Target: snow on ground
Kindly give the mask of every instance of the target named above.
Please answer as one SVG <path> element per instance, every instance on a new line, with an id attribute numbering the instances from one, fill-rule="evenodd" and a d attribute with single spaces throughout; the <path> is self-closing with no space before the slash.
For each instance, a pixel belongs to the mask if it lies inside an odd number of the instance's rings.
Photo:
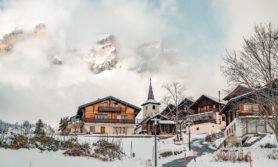
<path id="1" fill-rule="evenodd" d="M 146 137 L 142 136 L 137 138 L 131 137 L 126 137 L 121 138 L 115 137 L 110 137 L 108 138 L 104 136 L 102 137 L 93 136 L 89 135 L 85 135 L 83 136 L 78 136 L 77 140 L 78 140 L 79 143 L 85 143 L 94 144 L 92 143 L 99 141 L 97 140 L 103 139 L 107 140 L 107 138 L 109 142 L 121 142 L 122 144 L 123 152 L 128 156 L 132 155 L 131 154 L 131 152 L 135 153 L 135 158 L 144 161 L 151 160 L 152 158 L 152 151 L 154 143 L 154 138 L 152 137 Z"/>
<path id="2" fill-rule="evenodd" d="M 213 143 L 216 148 L 217 148 L 222 144 L 225 139 L 225 137 L 217 139 L 213 142 Z"/>
<path id="3" fill-rule="evenodd" d="M 27 149 L 13 150 L 0 148 L 0 167 L 47 167 L 51 166 L 72 167 L 90 165 L 96 167 L 131 167 L 129 166 L 138 167 L 147 167 L 148 161 L 153 159 L 153 155 L 154 137 L 144 137 L 108 138 L 109 141 L 122 141 L 123 152 L 127 155 L 123 160 L 118 160 L 111 162 L 105 162 L 89 157 L 72 157 L 62 155 L 63 151 L 51 152 L 46 151 L 42 152 L 36 149 Z M 278 167 L 278 160 L 269 160 L 266 155 L 271 153 L 273 149 L 260 148 L 260 145 L 267 143 L 277 143 L 275 136 L 272 134 L 265 137 L 260 141 L 252 146 L 253 147 L 242 148 L 245 153 L 251 150 L 253 161 L 253 167 L 260 167 L 266 165 L 269 167 Z M 191 161 L 187 166 L 189 167 L 249 167 L 249 163 L 245 162 L 238 162 L 234 163 L 230 162 L 214 162 L 214 154 L 208 153 L 197 158 L 197 162 Z M 158 152 L 160 153 L 168 151 L 173 151 L 188 150 L 188 136 L 184 134 L 184 142 L 180 145 L 173 144 L 174 137 L 158 141 Z M 107 139 L 107 137 L 100 137 L 89 135 L 82 135 L 77 138 L 79 143 L 88 143 L 92 144 L 100 139 Z M 184 158 L 184 153 L 178 155 L 174 155 L 169 157 L 158 159 L 159 167 L 172 160 Z M 199 139 L 199 143 L 195 142 L 196 147 L 200 146 L 200 141 L 204 144 L 210 144 L 203 141 L 205 135 L 192 135 L 192 141 Z M 135 154 L 135 158 L 130 158 L 131 150 L 131 144 L 132 146 L 132 150 Z M 186 151 L 187 156 L 192 156 L 193 152 Z"/>
<path id="4" fill-rule="evenodd" d="M 12 150 L 0 148 L 0 166 L 3 167 L 53 167 L 57 166 L 62 167 L 72 167 L 83 166 L 106 167 L 110 167 L 114 166 L 119 167 L 126 167 L 135 166 L 133 167 L 142 166 L 146 166 L 146 165 L 139 161 L 127 158 L 123 159 L 122 161 L 118 160 L 111 162 L 105 162 L 88 157 L 75 157 L 63 156 L 62 151 L 52 152 L 42 152 L 42 154 L 39 150 L 35 149 L 27 150 L 28 149 Z"/>
<path id="5" fill-rule="evenodd" d="M 250 163 L 248 162 L 234 162 L 236 163 L 230 162 L 215 162 L 213 156 L 214 158 L 214 154 L 208 154 L 197 158 L 196 162 L 192 162 L 188 164 L 188 167 L 216 167 L 214 166 L 221 167 L 250 167 Z M 277 167 L 278 165 L 278 160 L 272 160 L 267 158 L 267 154 L 271 153 L 273 149 L 245 148 L 241 148 L 245 151 L 243 152 L 246 153 L 249 151 L 251 152 L 252 158 L 253 167 L 261 167 L 266 165 L 266 163 L 268 167 Z"/>
<path id="6" fill-rule="evenodd" d="M 278 148 L 278 144 L 276 138 L 274 134 L 267 134 L 266 136 L 259 141 L 252 145 L 253 148 L 260 148 L 261 145 L 271 144 L 272 145 L 276 145 Z"/>
<path id="7" fill-rule="evenodd" d="M 245 144 L 250 144 L 255 141 L 259 139 L 261 137 L 259 136 L 255 136 L 248 138 L 246 142 L 245 140 Z"/>

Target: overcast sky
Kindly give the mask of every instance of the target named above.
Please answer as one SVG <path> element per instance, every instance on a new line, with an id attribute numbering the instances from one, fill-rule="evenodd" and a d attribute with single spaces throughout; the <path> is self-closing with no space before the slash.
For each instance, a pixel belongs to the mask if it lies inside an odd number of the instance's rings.
<path id="1" fill-rule="evenodd" d="M 161 1 L 145 0 L 132 1 L 128 0 L 104 0 L 100 1 L 72 0 L 0 0 L 0 37 L 16 29 L 22 29 L 26 32 L 31 32 L 34 26 L 39 23 L 45 23 L 47 27 L 47 37 L 40 39 L 29 39 L 17 45 L 10 54 L 0 57 L 0 119 L 12 122 L 26 120 L 33 122 L 40 118 L 56 126 L 61 117 L 74 115 L 79 105 L 110 95 L 114 96 L 131 103 L 139 106 L 146 100 L 149 82 L 149 78 L 152 77 L 154 93 L 157 100 L 161 100 L 164 93 L 162 84 L 178 81 L 187 88 L 186 95 L 198 98 L 202 93 L 217 97 L 218 90 L 227 89 L 227 84 L 221 75 L 220 67 L 225 50 L 240 49 L 243 37 L 252 34 L 255 24 L 272 22 L 276 27 L 278 23 L 278 0 L 270 0 L 165 0 Z M 86 63 L 79 56 L 86 53 L 95 46 L 95 42 L 105 34 L 113 34 L 116 38 L 119 63 L 121 67 L 98 74 L 90 72 Z M 139 46 L 143 43 L 162 41 L 164 47 L 165 55 L 159 57 L 150 55 L 142 57 L 137 51 Z M 51 64 L 47 58 L 49 54 L 56 54 L 63 59 L 63 64 L 59 66 Z M 131 69 L 149 61 L 155 63 L 153 67 L 140 73 Z M 72 54 L 71 50 L 78 50 Z"/>

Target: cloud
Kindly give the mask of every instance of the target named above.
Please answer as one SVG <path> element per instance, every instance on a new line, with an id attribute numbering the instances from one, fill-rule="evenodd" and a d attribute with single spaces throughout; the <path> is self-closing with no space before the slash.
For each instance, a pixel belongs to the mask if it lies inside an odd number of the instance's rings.
<path id="1" fill-rule="evenodd" d="M 40 118 L 56 126 L 61 117 L 75 115 L 78 106 L 104 96 L 112 95 L 139 106 L 146 100 L 149 79 L 151 75 L 155 96 L 159 101 L 165 93 L 161 87 L 166 82 L 179 81 L 188 89 L 186 94 L 196 98 L 202 94 L 217 96 L 217 91 L 225 87 L 225 83 L 219 70 L 221 58 L 226 49 L 239 47 L 243 35 L 252 32 L 255 22 L 271 21 L 277 24 L 276 6 L 274 1 L 250 1 L 246 3 L 241 1 L 223 2 L 219 0 L 215 0 L 204 6 L 199 13 L 199 3 L 192 6 L 187 1 L 183 2 L 169 0 L 156 2 L 147 0 L 139 1 L 118 0 L 114 1 L 105 0 L 99 1 L 82 0 L 78 1 L 47 0 L 42 2 L 37 0 L 7 0 L 1 3 L 0 14 L 0 37 L 16 29 L 21 29 L 25 32 L 31 33 L 35 25 L 39 23 L 45 23 L 47 28 L 45 37 L 39 38 L 30 37 L 16 45 L 11 54 L 0 56 L 0 118 L 14 122 L 28 119 L 33 122 Z M 91 72 L 83 58 L 95 46 L 95 42 L 105 34 L 113 34 L 116 38 L 118 58 L 122 68 L 116 68 L 96 75 Z M 50 60 L 52 56 L 58 56 L 63 60 L 63 65 L 54 65 Z M 154 41 L 162 41 L 163 47 L 155 47 L 160 43 Z M 138 74 L 138 68 L 143 70 Z"/>
<path id="2" fill-rule="evenodd" d="M 0 80 L 1 118 L 12 121 L 31 120 L 33 122 L 40 118 L 56 125 L 58 121 L 62 116 L 70 116 L 74 115 L 79 105 L 105 96 L 112 95 L 132 103 L 139 105 L 146 99 L 147 88 L 150 75 L 148 71 L 140 74 L 129 69 L 145 61 L 137 51 L 138 46 L 147 41 L 151 41 L 161 39 L 165 30 L 166 25 L 163 19 L 161 19 L 159 12 L 154 12 L 149 9 L 147 5 L 147 1 L 97 1 L 93 2 L 89 1 L 69 1 L 65 4 L 64 1 L 49 0 L 44 3 L 33 0 L 23 1 L 18 0 L 14 1 L 10 1 L 6 4 L 4 9 L 0 11 L 0 25 L 6 25 L 1 27 L 0 32 L 1 36 L 15 29 L 22 29 L 26 33 L 31 33 L 35 25 L 43 22 L 46 26 L 46 35 L 41 38 L 27 37 L 24 41 L 17 43 L 10 54 L 1 56 L 0 61 L 0 75 L 3 76 Z M 123 67 L 108 71 L 96 75 L 91 72 L 83 58 L 95 44 L 96 41 L 103 35 L 109 33 L 116 36 L 119 60 L 123 65 Z M 52 56 L 58 56 L 63 60 L 63 65 L 54 65 L 48 58 Z M 159 64 L 160 59 L 156 59 L 155 63 Z M 159 78 L 155 78 L 153 83 L 155 84 Z M 152 73 L 153 77 L 160 74 Z M 160 65 L 159 69 L 167 66 Z"/>

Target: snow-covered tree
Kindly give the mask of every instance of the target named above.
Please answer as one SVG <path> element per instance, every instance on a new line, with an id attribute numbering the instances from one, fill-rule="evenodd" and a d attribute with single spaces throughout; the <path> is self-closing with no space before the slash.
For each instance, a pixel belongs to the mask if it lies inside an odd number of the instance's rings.
<path id="1" fill-rule="evenodd" d="M 172 83 L 163 85 L 163 88 L 166 90 L 166 94 L 163 99 L 163 103 L 167 106 L 174 106 L 171 108 L 169 108 L 170 112 L 173 112 L 172 116 L 170 119 L 174 120 L 176 124 L 176 139 L 179 140 L 183 137 L 181 135 L 179 138 L 179 134 L 178 131 L 180 125 L 181 127 L 181 120 L 180 115 L 181 117 L 181 112 L 187 112 L 188 110 L 189 109 L 180 108 L 179 106 L 186 96 L 184 94 L 186 89 L 178 82 L 174 82 Z"/>
<path id="2" fill-rule="evenodd" d="M 244 38 L 244 41 L 242 50 L 238 52 L 234 51 L 227 53 L 224 58 L 224 64 L 221 68 L 224 75 L 226 77 L 229 84 L 236 85 L 240 84 L 241 85 L 246 86 L 253 91 L 256 96 L 256 100 L 263 110 L 263 114 L 259 113 L 258 114 L 261 118 L 266 120 L 269 126 L 275 132 L 277 141 L 278 141 L 278 73 L 278 28 L 269 23 L 268 25 L 256 25 L 254 34 L 248 38 Z"/>

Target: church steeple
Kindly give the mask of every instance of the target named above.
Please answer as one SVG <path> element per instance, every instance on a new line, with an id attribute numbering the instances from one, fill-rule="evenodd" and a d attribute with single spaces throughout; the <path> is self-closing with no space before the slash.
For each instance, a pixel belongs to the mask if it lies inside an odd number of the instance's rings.
<path id="1" fill-rule="evenodd" d="M 152 87 L 151 79 L 150 77 L 150 81 L 148 95 L 147 100 L 146 102 L 142 104 L 143 110 L 143 118 L 149 117 L 154 115 L 155 114 L 159 113 L 159 105 L 161 104 L 154 99 L 154 95 Z"/>
<path id="2" fill-rule="evenodd" d="M 150 82 L 149 89 L 148 96 L 147 100 L 152 100 L 150 99 L 154 100 L 154 96 L 152 88 L 151 79 L 150 77 Z"/>

